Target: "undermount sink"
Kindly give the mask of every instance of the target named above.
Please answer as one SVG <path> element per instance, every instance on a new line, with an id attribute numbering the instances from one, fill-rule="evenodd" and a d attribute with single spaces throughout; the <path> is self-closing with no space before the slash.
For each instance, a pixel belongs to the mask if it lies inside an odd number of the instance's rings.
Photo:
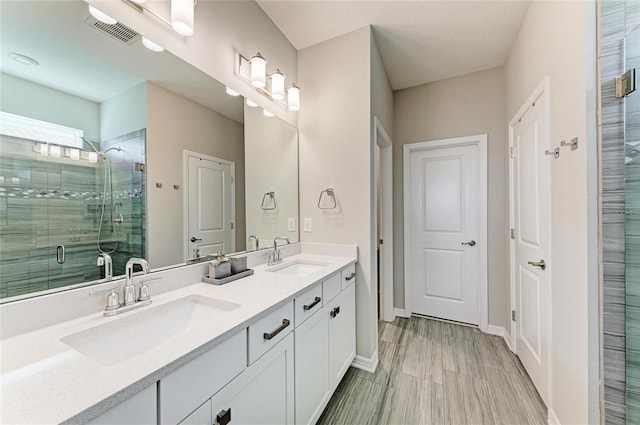
<path id="1" fill-rule="evenodd" d="M 295 260 L 275 267 L 267 270 L 267 271 L 272 272 L 289 275 L 300 277 L 306 276 L 315 272 L 321 269 L 329 264 L 329 263 L 316 262 L 312 261 L 300 260 Z"/>
<path id="2" fill-rule="evenodd" d="M 173 337 L 189 330 L 192 325 L 209 322 L 239 307 L 241 305 L 217 299 L 196 295 L 191 295 L 157 307 L 152 307 L 129 316 L 64 337 L 61 341 L 91 359 L 106 366 L 110 366 L 135 356 L 153 348 Z"/>

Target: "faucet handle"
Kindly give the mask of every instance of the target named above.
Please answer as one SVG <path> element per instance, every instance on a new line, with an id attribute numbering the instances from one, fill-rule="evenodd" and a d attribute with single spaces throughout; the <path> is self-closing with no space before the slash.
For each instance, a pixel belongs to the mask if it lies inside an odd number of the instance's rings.
<path id="1" fill-rule="evenodd" d="M 157 277 L 159 278 L 154 278 L 140 281 L 141 284 L 139 290 L 139 294 L 138 301 L 145 301 L 150 299 L 149 285 L 148 287 L 147 283 L 154 281 L 160 280 L 163 278 L 161 277 Z"/>
<path id="2" fill-rule="evenodd" d="M 91 296 L 102 293 L 112 291 L 110 292 L 114 292 L 118 289 L 117 285 L 111 285 L 109 287 L 97 290 L 93 290 L 89 292 L 89 296 Z"/>
<path id="3" fill-rule="evenodd" d="M 101 293 L 107 292 L 111 291 L 107 298 L 107 305 L 104 310 L 114 310 L 120 307 L 119 296 L 117 292 L 118 287 L 117 285 L 113 285 L 99 290 L 90 291 L 89 294 L 91 296 Z"/>

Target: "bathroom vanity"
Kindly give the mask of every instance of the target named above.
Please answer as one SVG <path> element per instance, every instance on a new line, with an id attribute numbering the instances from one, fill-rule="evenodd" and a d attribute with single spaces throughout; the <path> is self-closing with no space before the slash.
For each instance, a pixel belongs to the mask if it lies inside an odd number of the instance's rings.
<path id="1" fill-rule="evenodd" d="M 172 286 L 170 280 L 186 282 L 204 271 L 206 263 L 141 276 L 145 278 L 163 278 L 151 284 L 153 304 L 115 317 L 104 317 L 101 311 L 19 334 L 2 341 L 2 390 L 1 423 L 35 423 L 150 424 L 234 424 L 307 424 L 316 422 L 355 356 L 355 294 L 357 250 L 356 246 L 335 246 L 315 244 L 293 244 L 287 248 L 294 253 L 277 266 L 256 263 L 264 260 L 264 252 L 253 254 L 254 275 L 222 286 L 216 286 L 196 281 Z M 89 293 L 86 287 L 54 295 L 60 301 L 74 299 L 70 292 Z M 12 309 L 1 313 L 16 314 L 17 306 Z"/>

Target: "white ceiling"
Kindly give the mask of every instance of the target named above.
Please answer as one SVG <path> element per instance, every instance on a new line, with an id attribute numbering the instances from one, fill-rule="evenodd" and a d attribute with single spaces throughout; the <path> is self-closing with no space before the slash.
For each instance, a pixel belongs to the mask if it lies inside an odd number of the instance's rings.
<path id="1" fill-rule="evenodd" d="M 372 25 L 375 39 L 393 89 L 397 90 L 451 77 L 496 67 L 504 64 L 528 7 L 528 1 L 492 1 L 488 0 L 464 1 L 447 0 L 433 1 L 410 1 L 394 0 L 390 1 L 272 0 L 256 0 L 261 7 L 295 47 L 299 50 L 350 32 L 368 25 Z"/>
<path id="2" fill-rule="evenodd" d="M 139 38 L 130 45 L 126 45 L 103 34 L 84 22 L 89 16 L 87 4 L 82 0 L 68 1 L 2 1 L 2 13 L 0 17 L 0 71 L 33 82 L 100 103 L 144 81 L 152 82 L 239 122 L 243 122 L 243 101 L 241 97 L 231 97 L 225 94 L 225 87 L 214 79 L 168 52 L 154 53 L 144 47 Z M 25 66 L 14 61 L 8 56 L 11 51 L 32 57 L 40 62 L 40 66 Z"/>

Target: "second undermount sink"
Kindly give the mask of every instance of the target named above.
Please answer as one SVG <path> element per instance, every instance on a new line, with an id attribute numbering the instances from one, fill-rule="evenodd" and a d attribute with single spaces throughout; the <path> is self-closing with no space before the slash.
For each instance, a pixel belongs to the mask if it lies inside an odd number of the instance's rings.
<path id="1" fill-rule="evenodd" d="M 300 277 L 306 276 L 319 270 L 328 265 L 329 263 L 316 262 L 312 261 L 300 260 L 294 260 L 272 268 L 266 271 L 273 272 Z"/>
<path id="2" fill-rule="evenodd" d="M 121 319 L 116 320 L 64 337 L 61 341 L 91 359 L 106 366 L 110 366 L 142 353 L 155 347 L 172 337 L 188 331 L 192 325 L 210 322 L 239 307 L 241 305 L 217 299 L 198 295 L 190 295 L 157 307 L 151 307 Z"/>

